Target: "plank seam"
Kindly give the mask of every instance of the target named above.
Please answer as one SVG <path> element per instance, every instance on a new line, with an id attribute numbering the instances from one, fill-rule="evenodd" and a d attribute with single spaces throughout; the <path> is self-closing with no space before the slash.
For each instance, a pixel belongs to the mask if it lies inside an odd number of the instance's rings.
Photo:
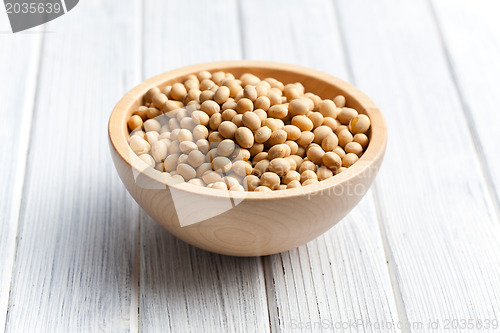
<path id="1" fill-rule="evenodd" d="M 33 97 L 30 102 L 26 107 L 27 112 L 23 112 L 27 117 L 26 122 L 29 126 L 26 126 L 27 131 L 27 135 L 22 134 L 21 138 L 26 136 L 25 147 L 22 147 L 23 153 L 19 155 L 17 163 L 21 168 L 17 174 L 16 172 L 16 177 L 22 178 L 15 181 L 20 183 L 19 185 L 20 191 L 18 195 L 13 195 L 14 198 L 19 195 L 19 200 L 14 199 L 12 203 L 13 209 L 12 208 L 10 219 L 13 220 L 17 220 L 15 235 L 14 251 L 10 268 L 11 274 L 9 286 L 9 292 L 7 298 L 7 310 L 5 314 L 5 324 L 3 328 L 5 333 L 7 330 L 9 318 L 9 313 L 11 306 L 11 297 L 13 282 L 14 269 L 17 257 L 19 244 L 19 235 L 21 227 L 21 212 L 23 211 L 24 201 L 24 196 L 26 184 L 26 180 L 28 171 L 28 159 L 31 149 L 31 142 L 33 138 L 33 120 L 36 114 L 36 108 L 39 90 L 38 89 L 41 78 L 42 57 L 44 44 L 45 26 L 42 26 L 37 33 L 40 33 L 38 51 L 35 56 L 37 57 L 36 74 L 36 78 L 32 93 Z"/>
<path id="2" fill-rule="evenodd" d="M 486 183 L 486 187 L 491 200 L 492 205 L 498 221 L 500 221 L 500 199 L 496 193 L 492 174 L 487 162 L 486 156 L 482 145 L 480 139 L 472 111 L 465 97 L 463 89 L 458 75 L 453 64 L 452 57 L 441 26 L 438 19 L 437 13 L 433 4 L 432 0 L 426 0 L 431 16 L 442 50 L 447 68 L 460 104 L 462 111 L 467 123 L 467 127 L 472 140 L 477 159 L 480 166 L 482 175 Z"/>
<path id="3" fill-rule="evenodd" d="M 244 20 L 243 9 L 242 10 L 241 0 L 236 0 L 237 14 L 237 16 L 239 24 L 239 29 L 240 47 L 241 51 L 242 59 L 246 59 L 246 49 L 244 41 L 244 23 L 243 25 Z"/>
<path id="4" fill-rule="evenodd" d="M 262 273 L 264 280 L 264 285 L 266 300 L 267 307 L 268 309 L 267 313 L 268 317 L 269 331 L 270 333 L 272 330 L 272 326 L 270 312 L 270 301 L 268 289 L 268 284 L 266 265 L 266 258 L 270 258 L 268 257 L 261 256 L 260 259 L 261 264 L 262 268 Z M 272 276 L 271 278 L 271 283 L 272 281 Z"/>
<path id="5" fill-rule="evenodd" d="M 395 302 L 398 320 L 402 327 L 401 332 L 410 332 L 409 327 L 409 322 L 404 301 L 402 296 L 402 292 L 398 282 L 400 281 L 396 263 L 395 263 L 393 253 L 388 241 L 388 237 L 383 224 L 383 215 L 381 211 L 381 202 L 378 200 L 376 180 L 372 186 L 373 190 L 371 196 L 374 203 L 374 207 L 376 212 L 379 229 L 379 233 L 382 243 L 387 265 L 387 269 L 390 279 L 392 288 L 393 296 Z M 339 33 L 340 42 L 344 56 L 345 65 L 347 70 L 347 75 L 352 84 L 355 84 L 355 77 L 353 67 L 349 57 L 350 53 L 342 23 L 342 18 L 339 12 L 338 0 L 332 0 L 334 12 Z"/>

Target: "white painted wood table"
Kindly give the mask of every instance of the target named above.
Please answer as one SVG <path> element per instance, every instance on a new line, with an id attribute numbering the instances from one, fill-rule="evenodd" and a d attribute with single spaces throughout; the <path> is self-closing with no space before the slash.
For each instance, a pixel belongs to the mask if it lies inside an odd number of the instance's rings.
<path id="1" fill-rule="evenodd" d="M 413 1 L 311 0 L 239 0 L 186 1 L 120 0 L 85 0 L 69 13 L 37 29 L 12 35 L 5 13 L 0 13 L 0 183 L 0 332 L 185 332 L 400 331 L 405 332 L 500 331 L 500 171 L 500 3 L 496 0 L 417 0 Z M 330 231 L 306 245 L 282 254 L 259 258 L 232 258 L 204 252 L 175 239 L 140 210 L 119 180 L 109 157 L 106 127 L 111 109 L 124 93 L 147 77 L 184 65 L 224 59 L 257 59 L 294 63 L 324 71 L 356 84 L 377 102 L 388 120 L 389 141 L 385 162 L 373 188 L 356 209 Z"/>

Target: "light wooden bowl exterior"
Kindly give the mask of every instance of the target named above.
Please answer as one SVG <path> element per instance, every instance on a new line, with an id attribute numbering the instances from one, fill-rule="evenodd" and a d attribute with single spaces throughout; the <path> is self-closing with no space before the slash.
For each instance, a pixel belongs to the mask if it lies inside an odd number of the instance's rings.
<path id="1" fill-rule="evenodd" d="M 206 250 L 226 255 L 243 256 L 268 255 L 288 250 L 309 242 L 329 229 L 344 217 L 360 200 L 371 185 L 381 164 L 386 147 L 387 133 L 385 122 L 377 106 L 364 94 L 352 85 L 324 73 L 297 66 L 277 63 L 252 61 L 226 61 L 185 67 L 156 76 L 140 84 L 125 95 L 118 103 L 110 116 L 109 125 L 110 149 L 115 166 L 121 179 L 132 196 L 150 216 L 174 235 L 190 244 Z M 162 173 L 146 166 L 130 149 L 127 142 L 128 132 L 126 122 L 140 104 L 146 91 L 155 86 L 162 88 L 200 70 L 232 72 L 236 77 L 248 71 L 262 78 L 273 77 L 285 83 L 301 82 L 307 91 L 312 92 L 323 98 L 332 98 L 339 94 L 345 95 L 348 105 L 369 116 L 371 120 L 370 142 L 365 152 L 358 162 L 340 174 L 322 182 L 302 188 L 267 193 L 226 191 L 203 188 L 184 183 L 176 185 L 170 184 Z"/>

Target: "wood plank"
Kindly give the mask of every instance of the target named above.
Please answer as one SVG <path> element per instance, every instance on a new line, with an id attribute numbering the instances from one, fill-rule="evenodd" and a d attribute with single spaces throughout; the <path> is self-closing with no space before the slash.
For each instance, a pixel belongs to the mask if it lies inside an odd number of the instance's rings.
<path id="1" fill-rule="evenodd" d="M 484 166 L 483 170 L 492 195 L 496 201 L 497 216 L 500 216 L 500 171 L 500 156 L 498 152 L 498 142 L 500 142 L 500 132 L 495 125 L 500 123 L 500 114 L 497 110 L 500 103 L 500 84 L 498 80 L 500 76 L 500 43 L 500 22 L 497 17 L 500 12 L 500 1 L 483 0 L 473 4 L 467 1 L 454 1 L 440 0 L 433 2 L 438 26 L 444 39 L 444 47 L 451 70 L 465 113 L 469 128 L 474 137 L 477 151 Z"/>
<path id="2" fill-rule="evenodd" d="M 0 184 L 0 243 L 0 303 L 0 332 L 4 331 L 7 312 L 13 266 L 15 254 L 19 217 L 19 211 L 21 204 L 29 142 L 33 109 L 38 72 L 40 47 L 42 42 L 42 34 L 35 32 L 28 34 L 15 34 L 9 33 L 10 27 L 6 15 L 1 15 L 0 20 L 0 44 L 4 51 L 0 52 L 0 72 L 2 76 L 0 83 L 0 105 L 2 105 L 2 129 L 0 133 Z"/>
<path id="3" fill-rule="evenodd" d="M 17 251 L 6 332 L 89 332 L 105 331 L 120 332 L 137 331 L 137 302 L 134 298 L 133 263 L 137 240 L 138 211 L 117 176 L 109 156 L 107 134 L 107 119 L 114 105 L 124 92 L 139 80 L 138 52 L 133 50 L 139 46 L 138 1 L 125 0 L 118 7 L 109 2 L 87 2 L 68 14 L 48 24 L 43 50 L 24 197 L 23 201 Z"/>
<path id="4" fill-rule="evenodd" d="M 270 300 L 270 317 L 273 331 L 287 331 L 299 329 L 318 331 L 335 329 L 376 331 L 376 323 L 395 323 L 399 321 L 394 301 L 376 214 L 370 192 L 363 201 L 340 223 L 324 235 L 306 245 L 294 250 L 265 258 L 267 287 Z M 244 47 L 247 58 L 270 60 L 293 63 L 318 69 L 345 79 L 349 77 L 344 57 L 333 6 L 330 1 L 316 0 L 306 3 L 299 1 L 248 1 L 242 1 Z M 355 327 L 345 326 L 355 322 Z"/>
<path id="5" fill-rule="evenodd" d="M 392 0 L 374 2 L 338 0 L 339 10 L 344 38 L 357 84 L 377 101 L 386 116 L 390 135 L 385 164 L 377 181 L 376 191 L 383 220 L 383 228 L 392 274 L 395 278 L 396 296 L 406 311 L 399 316 L 416 331 L 432 322 L 438 322 L 439 331 L 444 331 L 446 322 L 454 320 L 498 320 L 500 287 L 500 263 L 498 259 L 500 229 L 468 128 L 452 77 L 448 69 L 440 40 L 428 4 L 424 1 L 403 2 Z M 478 322 L 473 329 L 480 330 Z"/>
<path id="6" fill-rule="evenodd" d="M 269 324 L 263 268 L 260 258 L 235 258 L 213 254 L 194 248 L 174 238 L 142 212 L 141 225 L 141 324 L 141 330 L 147 332 L 198 332 L 202 330 L 208 332 L 269 332 Z M 191 64 L 219 60 L 241 58 L 241 43 L 238 29 L 237 4 L 235 0 L 229 2 L 221 0 L 206 2 L 168 1 L 160 2 L 146 0 L 145 5 L 145 45 L 148 45 L 148 51 L 144 53 L 144 65 L 145 77 L 149 77 L 174 68 Z"/>

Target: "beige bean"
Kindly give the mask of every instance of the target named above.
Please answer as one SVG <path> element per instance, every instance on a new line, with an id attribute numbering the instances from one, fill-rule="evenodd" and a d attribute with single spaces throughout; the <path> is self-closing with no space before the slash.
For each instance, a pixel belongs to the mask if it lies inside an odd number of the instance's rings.
<path id="1" fill-rule="evenodd" d="M 213 171 L 207 171 L 203 174 L 202 178 L 205 183 L 210 184 L 221 181 L 222 180 L 222 176 L 217 172 Z"/>
<path id="2" fill-rule="evenodd" d="M 236 111 L 241 114 L 245 114 L 244 113 L 249 111 L 253 111 L 254 106 L 251 100 L 247 98 L 240 98 L 242 99 L 238 100 L 236 107 Z"/>
<path id="3" fill-rule="evenodd" d="M 313 124 L 313 128 L 316 128 L 322 125 L 324 120 L 324 118 L 322 114 L 318 112 L 312 112 L 306 116 L 311 120 Z"/>
<path id="4" fill-rule="evenodd" d="M 149 119 L 145 121 L 143 125 L 146 132 L 153 131 L 159 132 L 161 127 L 161 124 L 155 119 Z"/>
<path id="5" fill-rule="evenodd" d="M 290 164 L 286 159 L 282 158 L 276 158 L 272 160 L 271 159 L 269 166 L 269 171 L 273 172 L 278 175 L 281 176 L 286 174 L 290 169 Z"/>
<path id="6" fill-rule="evenodd" d="M 304 98 L 298 98 L 291 100 L 289 106 L 288 105 L 288 110 L 292 116 L 302 115 L 306 115 L 307 112 L 312 110 L 314 107 L 314 105 L 311 100 Z"/>
<path id="7" fill-rule="evenodd" d="M 196 75 L 199 81 L 202 81 L 206 79 L 210 79 L 212 76 L 213 75 L 209 72 L 205 70 L 198 72 Z"/>
<path id="8" fill-rule="evenodd" d="M 333 133 L 331 133 L 326 136 L 325 136 L 321 142 L 321 145 L 323 149 L 327 152 L 329 152 L 333 150 L 338 144 L 338 140 L 337 136 Z"/>
<path id="9" fill-rule="evenodd" d="M 320 126 L 313 130 L 314 137 L 315 135 L 313 142 L 318 143 L 316 144 L 321 144 L 324 138 L 331 134 L 333 134 L 333 132 L 331 128 L 327 126 Z"/>
<path id="10" fill-rule="evenodd" d="M 222 105 L 223 104 L 228 100 L 230 94 L 230 90 L 228 87 L 224 86 L 219 86 L 221 87 L 218 87 L 214 94 L 214 96 L 213 98 L 215 102 Z"/>
<path id="11" fill-rule="evenodd" d="M 272 192 L 272 189 L 271 189 L 266 186 L 259 186 L 253 190 L 255 191 L 253 192 Z"/>
<path id="12" fill-rule="evenodd" d="M 285 144 L 277 144 L 279 145 L 272 146 L 268 151 L 268 159 L 271 160 L 275 159 L 276 158 L 282 158 L 286 156 L 290 148 Z"/>
<path id="13" fill-rule="evenodd" d="M 258 116 L 262 123 L 266 118 L 267 120 L 267 112 L 262 109 L 255 109 L 253 112 Z"/>
<path id="14" fill-rule="evenodd" d="M 304 183 L 307 180 L 312 179 L 317 180 L 318 178 L 317 173 L 316 175 L 315 171 L 307 169 L 302 172 L 301 173 L 300 182 L 301 180 L 302 185 L 305 186 Z"/>
<path id="15" fill-rule="evenodd" d="M 154 107 L 161 110 L 164 106 L 166 102 L 168 99 L 166 95 L 161 93 L 157 93 L 159 94 L 155 94 L 152 98 L 152 103 Z"/>
<path id="16" fill-rule="evenodd" d="M 223 104 L 221 109 L 224 110 L 230 109 L 235 110 L 237 105 L 237 104 L 233 98 L 230 98 Z"/>
<path id="17" fill-rule="evenodd" d="M 191 117 L 193 120 L 195 124 L 207 126 L 209 122 L 210 116 L 208 116 L 208 114 L 202 111 L 194 111 L 191 115 Z"/>
<path id="18" fill-rule="evenodd" d="M 253 146 L 248 149 L 249 153 L 250 151 L 251 156 L 254 156 L 261 152 L 263 152 L 264 148 L 265 148 L 264 144 L 260 143 L 254 143 Z"/>
<path id="19" fill-rule="evenodd" d="M 205 156 L 201 151 L 197 150 L 193 150 L 188 154 L 187 161 L 192 167 L 196 168 L 203 164 L 205 161 Z"/>
<path id="20" fill-rule="evenodd" d="M 235 135 L 235 139 L 239 146 L 243 148 L 250 148 L 253 146 L 254 142 L 254 136 L 251 130 L 245 127 L 239 127 L 236 131 Z"/>
<path id="21" fill-rule="evenodd" d="M 268 95 L 270 102 L 270 106 L 278 105 L 282 104 L 282 99 L 281 95 L 274 91 L 270 91 Z"/>
<path id="22" fill-rule="evenodd" d="M 225 109 L 221 114 L 223 122 L 224 121 L 231 121 L 237 114 L 237 112 L 235 110 L 231 109 Z"/>
<path id="23" fill-rule="evenodd" d="M 220 113 L 214 113 L 210 118 L 209 123 L 209 127 L 213 130 L 217 130 L 222 121 L 222 117 Z"/>
<path id="24" fill-rule="evenodd" d="M 185 180 L 189 180 L 196 177 L 196 172 L 194 168 L 188 164 L 182 163 L 178 165 L 177 166 L 176 170 L 178 174 L 182 176 Z"/>
<path id="25" fill-rule="evenodd" d="M 252 172 L 252 167 L 250 163 L 246 161 L 240 160 L 239 161 L 235 161 L 232 165 L 232 169 L 237 175 L 242 176 L 246 176 L 251 174 Z"/>
<path id="26" fill-rule="evenodd" d="M 177 165 L 178 158 L 180 157 L 180 154 L 176 153 L 174 154 L 169 154 L 165 159 L 163 163 L 164 167 L 164 169 L 166 172 L 170 172 L 176 169 Z"/>
<path id="27" fill-rule="evenodd" d="M 193 130 L 192 136 L 197 140 L 204 139 L 206 139 L 208 136 L 208 130 L 206 127 L 206 126 L 201 125 L 197 125 Z"/>
<path id="28" fill-rule="evenodd" d="M 325 166 L 335 171 L 336 170 L 342 165 L 342 161 L 341 159 L 336 153 L 332 152 L 327 152 L 323 157 L 322 161 Z"/>
<path id="29" fill-rule="evenodd" d="M 307 160 L 308 161 L 303 161 L 300 166 L 299 171 L 302 174 L 304 171 L 309 170 L 315 172 L 317 167 L 315 163 L 312 162 Z"/>
<path id="30" fill-rule="evenodd" d="M 338 127 L 337 120 L 333 118 L 329 117 L 324 117 L 323 120 L 322 125 L 330 127 L 333 130 L 331 131 L 336 131 L 336 130 Z"/>
<path id="31" fill-rule="evenodd" d="M 259 143 L 263 143 L 265 142 L 271 137 L 272 133 L 271 129 L 269 127 L 265 126 L 261 127 L 256 131 L 254 136 L 255 138 L 255 142 Z"/>
<path id="32" fill-rule="evenodd" d="M 210 145 L 213 146 L 217 144 L 223 140 L 226 139 L 217 131 L 213 131 L 215 132 L 210 133 L 208 137 L 208 141 L 212 144 Z"/>
<path id="33" fill-rule="evenodd" d="M 366 149 L 368 145 L 369 141 L 368 137 L 365 134 L 361 133 L 357 133 L 359 134 L 355 134 L 353 138 L 353 141 L 358 143 L 363 147 L 361 148 Z"/>
<path id="34" fill-rule="evenodd" d="M 217 147 L 217 154 L 220 156 L 227 156 L 231 155 L 234 151 L 236 146 L 235 145 L 234 141 L 233 141 L 229 139 L 224 139 L 226 140 L 221 141 Z"/>
<path id="35" fill-rule="evenodd" d="M 131 139 L 129 144 L 132 150 L 133 151 L 138 155 L 146 153 L 148 153 L 150 149 L 151 148 L 149 143 L 145 140 L 138 136 L 135 136 Z"/>
<path id="36" fill-rule="evenodd" d="M 196 186 L 205 187 L 205 184 L 201 179 L 195 178 L 191 179 L 186 183 L 188 183 Z"/>
<path id="37" fill-rule="evenodd" d="M 353 142 L 355 141 L 351 142 L 350 142 L 345 145 L 345 149 L 346 153 L 353 153 L 358 156 L 362 156 L 361 155 L 363 152 L 363 147 L 357 142 Z"/>
<path id="38" fill-rule="evenodd" d="M 156 141 L 151 147 L 151 154 L 155 162 L 162 162 L 165 158 L 167 155 L 167 145 L 162 141 Z"/>
<path id="39" fill-rule="evenodd" d="M 185 154 L 189 154 L 191 151 L 196 150 L 197 150 L 197 144 L 191 141 L 184 141 L 179 143 L 179 149 Z"/>
<path id="40" fill-rule="evenodd" d="M 253 175 L 260 176 L 265 172 L 267 172 L 269 167 L 270 161 L 266 159 L 263 159 L 255 164 L 253 169 L 252 172 Z"/>
<path id="41" fill-rule="evenodd" d="M 337 95 L 333 100 L 334 104 L 335 102 L 336 107 L 341 108 L 345 106 L 346 104 L 346 100 L 344 96 L 342 95 Z"/>
<path id="42" fill-rule="evenodd" d="M 286 117 L 288 113 L 288 109 L 286 105 L 280 104 L 278 105 L 274 105 L 269 108 L 267 113 L 268 115 L 268 117 L 273 118 L 282 119 Z"/>
<path id="43" fill-rule="evenodd" d="M 218 130 L 222 137 L 229 139 L 233 139 L 238 129 L 237 125 L 230 121 L 224 121 L 218 126 Z"/>
<path id="44" fill-rule="evenodd" d="M 300 182 L 301 181 L 296 180 L 292 180 L 291 182 L 287 184 L 287 189 L 289 189 L 298 188 L 302 186 Z"/>
<path id="45" fill-rule="evenodd" d="M 324 100 L 323 100 L 319 106 L 319 112 L 325 117 L 337 118 L 337 108 L 335 104 L 332 100 L 326 99 Z"/>
<path id="46" fill-rule="evenodd" d="M 268 153 L 264 151 L 261 152 L 257 154 L 253 157 L 252 162 L 255 164 L 264 159 L 268 159 Z"/>
<path id="47" fill-rule="evenodd" d="M 212 161 L 212 166 L 213 170 L 218 171 L 223 173 L 227 173 L 231 169 L 232 165 L 231 161 L 226 157 L 220 156 L 216 156 Z"/>
<path id="48" fill-rule="evenodd" d="M 324 166 L 322 166 L 316 171 L 319 182 L 329 178 L 333 177 L 333 171 L 328 168 Z"/>
<path id="49" fill-rule="evenodd" d="M 291 124 L 297 127 L 302 131 L 311 131 L 313 128 L 314 127 L 312 122 L 309 118 L 304 115 L 295 115 L 291 120 Z"/>
<path id="50" fill-rule="evenodd" d="M 250 130 L 255 131 L 260 128 L 261 124 L 261 120 L 257 114 L 253 112 L 245 112 L 242 117 L 242 121 L 243 125 L 250 129 Z"/>
<path id="51" fill-rule="evenodd" d="M 279 129 L 272 133 L 268 141 L 268 143 L 272 146 L 285 143 L 285 142 L 287 138 L 287 132 L 283 130 Z"/>
<path id="52" fill-rule="evenodd" d="M 356 154 L 351 153 L 347 153 L 342 159 L 342 166 L 347 168 L 351 166 L 356 162 L 357 162 L 359 158 L 358 157 Z"/>
<path id="53" fill-rule="evenodd" d="M 342 130 L 337 136 L 338 136 L 339 145 L 342 147 L 345 147 L 347 143 L 351 142 L 353 141 L 353 137 L 349 130 L 345 129 L 346 130 Z"/>
<path id="54" fill-rule="evenodd" d="M 244 178 L 243 183 L 243 185 L 246 190 L 249 191 L 254 191 L 260 184 L 260 180 L 257 176 L 253 175 L 248 175 Z"/>
<path id="55" fill-rule="evenodd" d="M 193 136 L 192 132 L 186 129 L 180 129 L 180 130 L 178 134 L 177 138 L 180 142 L 187 141 L 193 141 Z"/>
<path id="56" fill-rule="evenodd" d="M 291 182 L 295 180 L 296 181 L 300 181 L 300 173 L 296 172 L 298 171 L 290 170 L 283 176 L 282 180 L 283 184 L 284 184 L 288 185 Z"/>
<path id="57" fill-rule="evenodd" d="M 220 106 L 215 101 L 211 100 L 206 100 L 201 104 L 200 109 L 206 113 L 207 113 L 207 115 L 211 116 L 216 113 L 219 113 L 220 111 Z"/>
<path id="58" fill-rule="evenodd" d="M 336 147 L 331 151 L 335 153 L 340 157 L 343 158 L 346 154 L 343 148 L 339 146 Z"/>
<path id="59" fill-rule="evenodd" d="M 369 117 L 363 114 L 359 114 L 361 115 L 356 116 L 350 120 L 349 125 L 349 129 L 353 134 L 364 133 L 370 128 L 370 121 Z"/>
<path id="60" fill-rule="evenodd" d="M 260 96 L 255 100 L 254 105 L 255 109 L 261 109 L 265 111 L 268 111 L 271 105 L 271 103 L 269 97 L 265 96 Z"/>
<path id="61" fill-rule="evenodd" d="M 146 103 L 150 103 L 152 101 L 152 97 L 155 95 L 160 93 L 160 89 L 158 87 L 154 87 L 150 89 L 149 89 L 144 96 L 144 100 Z"/>
<path id="62" fill-rule="evenodd" d="M 309 179 L 305 180 L 302 184 L 302 186 L 313 185 L 318 183 L 318 180 L 316 179 Z"/>
<path id="63" fill-rule="evenodd" d="M 337 118 L 342 124 L 347 125 L 349 124 L 350 120 L 357 116 L 358 116 L 358 112 L 354 109 L 353 108 L 343 107 L 339 113 L 338 112 Z"/>
<path id="64" fill-rule="evenodd" d="M 184 84 L 180 83 L 176 83 L 174 84 L 173 84 L 170 92 L 170 96 L 175 100 L 182 101 L 186 98 L 187 94 L 187 90 Z"/>
<path id="65" fill-rule="evenodd" d="M 257 99 L 258 95 L 257 96 L 257 91 L 255 87 L 256 86 L 248 85 L 244 87 L 243 92 L 243 97 L 248 99 L 253 102 Z"/>
<path id="66" fill-rule="evenodd" d="M 139 155 L 139 158 L 143 161 L 149 166 L 154 168 L 155 166 L 155 162 L 154 158 L 150 155 L 146 153 L 147 154 L 143 154 Z"/>
<path id="67" fill-rule="evenodd" d="M 128 121 L 127 123 L 130 130 L 133 131 L 142 127 L 143 123 L 143 121 L 141 117 L 137 115 L 133 115 Z"/>
<path id="68" fill-rule="evenodd" d="M 201 179 L 205 172 L 210 171 L 212 171 L 212 168 L 211 163 L 207 162 L 203 163 L 197 167 L 196 172 L 196 176 Z"/>
<path id="69" fill-rule="evenodd" d="M 280 180 L 279 176 L 275 173 L 271 172 L 264 172 L 260 178 L 260 184 L 261 186 L 265 186 L 271 189 L 273 189 L 278 186 L 280 185 Z"/>
<path id="70" fill-rule="evenodd" d="M 284 128 L 284 130 L 287 134 L 287 140 L 296 140 L 300 137 L 301 133 L 301 129 L 294 125 L 285 125 Z"/>
<path id="71" fill-rule="evenodd" d="M 196 144 L 198 148 L 201 152 L 205 154 L 209 151 L 210 147 L 210 144 L 208 140 L 204 139 L 198 139 L 196 142 Z"/>
<path id="72" fill-rule="evenodd" d="M 306 146 L 313 142 L 314 138 L 314 134 L 312 132 L 308 131 L 303 131 L 305 132 L 302 132 L 300 137 L 296 141 L 298 145 L 306 147 L 304 146 Z"/>
<path id="73" fill-rule="evenodd" d="M 321 164 L 322 163 L 322 159 L 325 153 L 323 149 L 321 147 L 317 146 L 312 146 L 308 149 L 307 150 L 307 156 L 309 160 L 317 164 Z"/>
<path id="74" fill-rule="evenodd" d="M 145 138 L 147 142 L 148 141 L 149 144 L 152 145 L 159 140 L 159 134 L 158 132 L 150 131 L 145 134 Z"/>

